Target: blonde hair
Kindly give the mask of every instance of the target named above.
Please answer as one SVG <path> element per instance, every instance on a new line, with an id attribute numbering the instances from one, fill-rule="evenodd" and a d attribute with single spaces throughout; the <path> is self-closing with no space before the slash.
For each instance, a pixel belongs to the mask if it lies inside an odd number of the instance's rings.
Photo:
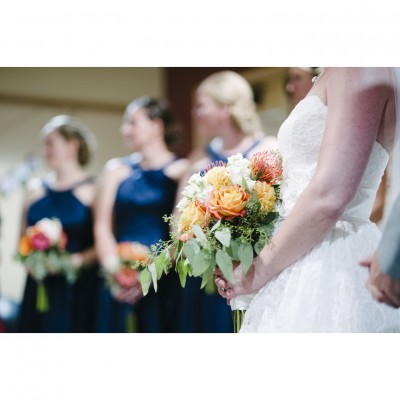
<path id="1" fill-rule="evenodd" d="M 214 101 L 220 105 L 229 107 L 232 119 L 237 128 L 245 134 L 250 135 L 260 130 L 260 121 L 256 111 L 256 106 L 254 101 L 252 88 L 248 82 L 240 75 L 232 71 L 223 71 L 212 74 L 208 77 L 200 84 L 199 89 L 202 90 L 211 97 Z"/>

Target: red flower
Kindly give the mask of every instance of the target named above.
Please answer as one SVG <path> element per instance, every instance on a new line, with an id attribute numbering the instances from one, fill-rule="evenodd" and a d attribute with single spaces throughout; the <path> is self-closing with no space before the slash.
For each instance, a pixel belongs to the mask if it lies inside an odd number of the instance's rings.
<path id="1" fill-rule="evenodd" d="M 32 246 L 34 249 L 41 250 L 48 250 L 50 247 L 50 241 L 46 236 L 41 233 L 36 233 L 32 238 Z"/>

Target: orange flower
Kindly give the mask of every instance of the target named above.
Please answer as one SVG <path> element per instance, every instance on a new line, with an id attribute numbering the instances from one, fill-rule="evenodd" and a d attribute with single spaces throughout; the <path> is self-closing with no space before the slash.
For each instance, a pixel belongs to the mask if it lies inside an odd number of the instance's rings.
<path id="1" fill-rule="evenodd" d="M 281 158 L 278 153 L 266 151 L 256 153 L 251 157 L 249 166 L 251 173 L 253 179 L 259 181 L 264 181 L 268 182 L 272 184 L 278 184 L 280 180 L 283 171 L 282 166 Z"/>
<path id="2" fill-rule="evenodd" d="M 270 183 L 258 181 L 255 184 L 254 189 L 256 192 L 261 205 L 261 207 L 264 211 L 269 212 L 273 210 L 275 204 L 276 198 L 275 190 L 274 189 Z"/>
<path id="3" fill-rule="evenodd" d="M 27 236 L 22 236 L 20 239 L 18 249 L 19 253 L 23 256 L 27 256 L 31 253 L 33 249 L 31 241 L 29 237 Z"/>
<path id="4" fill-rule="evenodd" d="M 215 166 L 206 173 L 205 177 L 208 183 L 212 185 L 217 190 L 222 188 L 223 187 L 231 185 L 232 183 L 227 170 L 224 166 Z"/>
<path id="5" fill-rule="evenodd" d="M 146 261 L 149 254 L 149 250 L 148 247 L 137 242 L 122 242 L 117 244 L 117 251 L 120 258 L 124 261 L 130 262 L 141 261 Z"/>
<path id="6" fill-rule="evenodd" d="M 238 185 L 234 185 L 219 190 L 215 190 L 211 193 L 209 202 L 208 206 L 211 213 L 215 218 L 220 219 L 226 217 L 232 218 L 240 215 L 244 215 L 245 210 L 244 209 L 250 196 L 243 187 Z"/>
<path id="7" fill-rule="evenodd" d="M 203 227 L 206 226 L 209 220 L 209 215 L 204 208 L 197 202 L 193 202 L 188 205 L 183 211 L 180 217 L 178 227 L 178 232 L 182 232 L 190 230 L 193 225 L 199 225 Z"/>

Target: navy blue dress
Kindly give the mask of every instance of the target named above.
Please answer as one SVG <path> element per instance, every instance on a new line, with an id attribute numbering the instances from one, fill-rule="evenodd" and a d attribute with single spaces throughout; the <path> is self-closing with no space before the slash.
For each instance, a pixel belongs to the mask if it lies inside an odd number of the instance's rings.
<path id="1" fill-rule="evenodd" d="M 227 304 L 226 300 L 219 295 L 214 284 L 211 290 L 200 289 L 201 285 L 201 278 L 195 277 L 187 277 L 186 284 L 183 293 L 183 297 L 180 308 L 178 326 L 179 332 L 192 333 L 233 333 L 233 323 L 231 309 Z M 220 155 L 210 144 L 207 148 L 207 153 L 212 163 L 218 161 L 227 162 L 227 157 Z M 261 142 L 257 139 L 243 155 L 245 157 Z"/>
<path id="2" fill-rule="evenodd" d="M 169 226 L 163 219 L 163 215 L 170 215 L 173 208 L 177 186 L 176 182 L 165 175 L 163 171 L 170 162 L 157 170 L 144 170 L 129 157 L 123 159 L 123 162 L 131 168 L 131 174 L 121 182 L 117 190 L 114 206 L 114 232 L 117 242 L 139 242 L 149 247 L 161 240 L 169 240 Z M 152 287 L 148 294 L 133 305 L 119 302 L 112 297 L 105 283 L 103 285 L 100 296 L 100 308 L 97 328 L 97 332 L 140 332 L 144 333 L 157 332 L 176 332 L 177 309 L 180 298 L 181 290 L 178 275 L 171 273 L 159 280 L 157 294 Z"/>
<path id="3" fill-rule="evenodd" d="M 36 311 L 36 292 L 37 284 L 33 278 L 28 275 L 23 296 L 19 321 L 19 332 L 40 332 L 53 333 L 64 332 L 68 333 L 79 332 L 94 332 L 96 309 L 96 294 L 99 283 L 98 272 L 98 265 L 91 265 L 82 269 L 77 281 L 73 284 L 68 283 L 63 275 L 47 276 L 44 281 L 49 301 L 49 310 L 43 313 Z M 67 236 L 67 251 L 74 253 L 86 250 L 94 245 L 93 226 L 93 215 L 91 207 L 86 206 L 74 195 L 73 191 L 77 186 L 94 180 L 91 178 L 84 181 L 67 190 L 53 190 L 44 181 L 45 195 L 30 206 L 27 212 L 27 226 L 32 226 L 41 219 L 54 217 L 59 219 Z"/>

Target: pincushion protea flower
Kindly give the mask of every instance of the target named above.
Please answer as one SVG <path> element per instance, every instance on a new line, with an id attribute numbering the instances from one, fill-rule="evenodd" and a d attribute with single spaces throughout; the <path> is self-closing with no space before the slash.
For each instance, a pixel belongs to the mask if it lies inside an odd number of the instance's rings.
<path id="1" fill-rule="evenodd" d="M 282 168 L 282 163 L 281 158 L 278 153 L 270 151 L 265 151 L 256 153 L 250 158 L 250 162 L 249 166 L 251 174 L 253 180 L 262 181 L 270 183 L 274 185 L 280 183 L 283 169 Z"/>

